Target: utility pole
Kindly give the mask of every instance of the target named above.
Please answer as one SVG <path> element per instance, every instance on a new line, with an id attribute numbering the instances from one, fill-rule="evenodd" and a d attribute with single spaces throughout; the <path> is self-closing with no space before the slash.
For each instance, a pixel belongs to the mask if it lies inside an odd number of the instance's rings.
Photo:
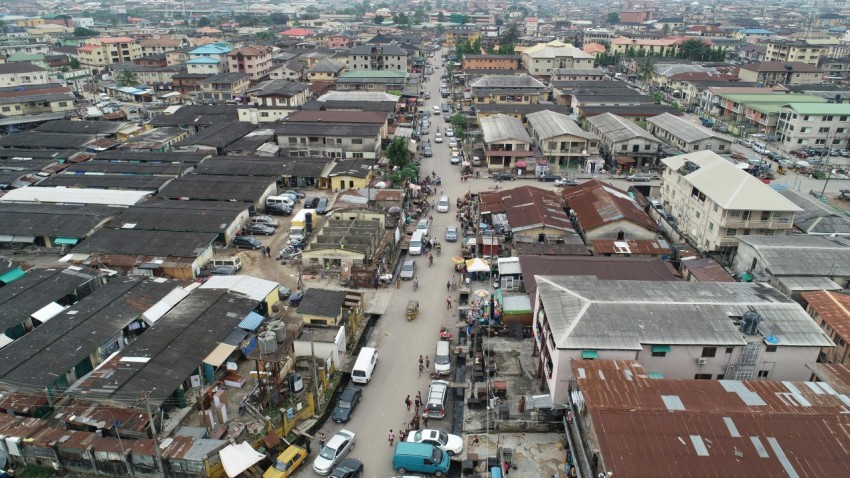
<path id="1" fill-rule="evenodd" d="M 311 369 L 313 377 L 314 389 L 316 396 L 316 406 L 321 410 L 321 400 L 319 390 L 318 380 L 315 360 L 314 339 L 312 329 L 310 332 L 311 358 Z"/>
<path id="2" fill-rule="evenodd" d="M 162 477 L 167 477 L 163 462 L 156 430 L 154 419 L 149 401 L 149 396 L 150 392 L 146 392 L 139 401 L 143 401 L 146 407 L 149 419 L 150 427 L 154 444 L 154 448 L 158 464 Z"/>

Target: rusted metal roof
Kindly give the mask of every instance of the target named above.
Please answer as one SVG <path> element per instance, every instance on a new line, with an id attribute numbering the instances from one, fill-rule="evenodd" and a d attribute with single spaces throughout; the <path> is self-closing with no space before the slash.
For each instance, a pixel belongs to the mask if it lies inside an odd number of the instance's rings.
<path id="1" fill-rule="evenodd" d="M 735 279 L 717 262 L 711 258 L 695 258 L 697 259 L 681 260 L 681 267 L 688 270 L 695 279 L 700 282 L 735 282 Z"/>
<path id="2" fill-rule="evenodd" d="M 605 470 L 619 476 L 686 477 L 771 477 L 788 476 L 807 477 L 845 476 L 850 466 L 850 436 L 845 432 L 850 426 L 850 417 L 846 412 L 850 398 L 821 383 L 811 382 L 681 380 L 652 379 L 639 363 L 632 361 L 582 361 L 573 361 L 572 367 L 592 428 Z"/>
<path id="3" fill-rule="evenodd" d="M 627 193 L 610 185 L 597 180 L 591 180 L 578 186 L 564 189 L 562 193 L 569 208 L 575 213 L 582 228 L 586 231 L 591 231 L 597 228 L 617 221 L 624 220 L 635 224 L 653 232 L 658 228 L 655 222 L 641 209 L 636 200 Z"/>
<path id="4" fill-rule="evenodd" d="M 810 309 L 816 313 L 817 318 L 823 320 L 842 338 L 846 341 L 850 340 L 850 296 L 844 294 L 828 291 L 818 291 L 814 292 L 805 292 L 800 295 L 808 304 L 807 310 Z"/>

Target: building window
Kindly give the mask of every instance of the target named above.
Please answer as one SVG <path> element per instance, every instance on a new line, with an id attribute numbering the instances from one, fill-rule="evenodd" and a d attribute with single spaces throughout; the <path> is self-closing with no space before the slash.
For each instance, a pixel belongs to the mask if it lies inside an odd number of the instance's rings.
<path id="1" fill-rule="evenodd" d="M 725 351 L 726 354 L 731 354 L 733 351 L 733 347 L 727 347 Z"/>
<path id="2" fill-rule="evenodd" d="M 654 357 L 666 357 L 666 353 L 668 352 L 652 352 L 651 356 Z"/>
<path id="3" fill-rule="evenodd" d="M 750 235 L 751 231 L 750 229 L 744 229 L 743 231 L 743 235 L 748 236 L 746 235 Z"/>
<path id="4" fill-rule="evenodd" d="M 731 228 L 733 229 L 727 229 L 726 232 L 726 237 L 735 237 L 737 234 L 737 229 Z"/>
<path id="5" fill-rule="evenodd" d="M 715 347 L 703 347 L 701 357 L 705 358 L 709 358 L 717 356 L 716 355 L 717 348 Z"/>
<path id="6" fill-rule="evenodd" d="M 734 218 L 740 217 L 741 213 L 741 211 L 739 210 L 733 210 L 731 211 L 730 212 L 730 217 L 736 217 Z"/>
<path id="7" fill-rule="evenodd" d="M 363 139 L 361 138 L 354 138 L 351 140 L 351 144 L 356 145 L 362 145 L 363 143 Z"/>
<path id="8" fill-rule="evenodd" d="M 719 210 L 719 206 L 716 202 L 713 206 L 713 210 L 714 212 L 718 212 Z"/>
<path id="9" fill-rule="evenodd" d="M 710 380 L 712 379 L 712 375 L 710 374 L 695 374 L 694 379 L 697 380 Z"/>
<path id="10" fill-rule="evenodd" d="M 770 212 L 768 211 L 763 211 L 761 214 L 761 221 L 768 221 L 770 217 Z"/>
<path id="11" fill-rule="evenodd" d="M 776 232 L 772 229 L 764 229 L 763 231 L 763 235 L 766 236 L 773 236 L 775 233 Z"/>
<path id="12" fill-rule="evenodd" d="M 758 378 L 766 378 L 768 377 L 769 371 L 767 370 L 760 370 L 758 373 Z"/>
<path id="13" fill-rule="evenodd" d="M 709 221 L 708 226 L 709 231 L 713 231 L 714 229 L 714 225 L 711 221 L 710 223 Z"/>
<path id="14" fill-rule="evenodd" d="M 701 216 L 701 213 L 698 211 L 697 212 L 696 210 L 695 215 L 698 220 Z"/>
<path id="15" fill-rule="evenodd" d="M 767 346 L 766 347 L 766 352 L 776 352 L 777 350 L 777 346 L 775 345 L 769 345 Z"/>

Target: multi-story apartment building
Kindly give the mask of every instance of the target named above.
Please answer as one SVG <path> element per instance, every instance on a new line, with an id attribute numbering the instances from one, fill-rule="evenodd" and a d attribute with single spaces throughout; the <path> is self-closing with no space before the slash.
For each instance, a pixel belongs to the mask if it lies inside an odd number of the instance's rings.
<path id="1" fill-rule="evenodd" d="M 778 85 L 818 84 L 822 81 L 823 70 L 816 65 L 806 63 L 796 62 L 765 61 L 765 62 L 741 66 L 739 72 L 739 77 L 741 81 L 758 83 L 767 87 Z"/>
<path id="2" fill-rule="evenodd" d="M 814 45 L 804 41 L 771 40 L 765 44 L 766 48 L 765 61 L 788 62 L 799 62 L 817 66 L 822 57 L 827 56 L 829 47 Z"/>
<path id="3" fill-rule="evenodd" d="M 223 102 L 235 100 L 236 97 L 241 97 L 250 85 L 250 80 L 247 74 L 243 73 L 224 73 L 208 77 L 200 81 L 200 88 L 201 96 L 204 100 L 211 101 Z"/>
<path id="4" fill-rule="evenodd" d="M 667 113 L 662 114 L 647 119 L 647 128 L 649 132 L 658 138 L 669 143 L 683 152 L 709 150 L 724 154 L 731 151 L 731 141 L 707 128 L 696 125 L 680 117 Z"/>
<path id="5" fill-rule="evenodd" d="M 142 56 L 142 51 L 140 46 L 134 38 L 126 37 L 99 37 L 86 40 L 86 44 L 77 49 L 80 63 L 90 66 L 104 66 L 119 63 L 130 63 Z"/>
<path id="6" fill-rule="evenodd" d="M 546 88 L 544 84 L 535 78 L 528 76 L 498 75 L 485 75 L 473 81 L 469 85 L 472 91 L 473 100 L 476 105 L 487 104 L 537 104 L 541 96 L 546 94 Z"/>
<path id="7" fill-rule="evenodd" d="M 276 130 L 279 145 L 284 156 L 329 158 L 374 159 L 379 157 L 381 149 L 381 140 L 387 136 L 387 126 L 388 113 L 369 111 L 299 111 L 289 115 Z"/>
<path id="8" fill-rule="evenodd" d="M 624 118 L 610 113 L 605 113 L 587 118 L 589 131 L 595 133 L 600 139 L 600 152 L 614 171 L 618 167 L 624 167 L 629 164 L 621 158 L 632 159 L 632 165 L 639 167 L 656 166 L 660 155 L 661 141 L 656 138 L 635 123 Z"/>
<path id="9" fill-rule="evenodd" d="M 850 103 L 788 103 L 781 108 L 776 130 L 777 138 L 789 149 L 793 149 L 803 146 L 826 147 L 843 147 L 850 137 Z M 793 101 L 793 97 L 788 99 Z"/>
<path id="10" fill-rule="evenodd" d="M 72 111 L 76 109 L 74 97 L 68 87 L 54 83 L 23 85 L 7 87 L 0 87 L 0 115 L 5 117 L 14 116 L 32 116 L 41 114 L 58 113 Z"/>
<path id="11" fill-rule="evenodd" d="M 558 171 L 562 168 L 581 165 L 589 156 L 598 154 L 599 139 L 596 134 L 581 129 L 569 116 L 551 111 L 546 110 L 532 113 L 526 115 L 530 134 L 548 162 L 550 171 Z"/>
<path id="12" fill-rule="evenodd" d="M 25 63 L 8 63 L 4 64 L 0 64 L 0 87 L 10 87 L 31 84 L 45 84 L 49 82 L 48 72 L 42 67 Z"/>
<path id="13" fill-rule="evenodd" d="M 157 38 L 151 38 L 143 39 L 140 43 L 142 54 L 144 56 L 156 54 L 162 54 L 189 46 L 189 42 L 187 37 L 180 35 L 164 35 Z"/>
<path id="14" fill-rule="evenodd" d="M 841 364 L 846 366 L 850 365 L 850 320 L 850 295 L 831 291 L 815 291 L 811 292 L 805 292 L 801 294 L 807 312 L 819 327 L 827 333 L 834 343 L 834 347 L 825 347 L 818 362 Z"/>
<path id="15" fill-rule="evenodd" d="M 726 255 L 725 260 L 729 259 L 737 247 L 739 236 L 756 235 L 783 235 L 792 227 L 794 214 L 802 209 L 752 175 L 711 151 L 700 151 L 693 153 L 668 157 L 661 160 L 666 166 L 661 194 L 663 206 L 677 221 L 679 231 L 700 251 Z"/>
<path id="16" fill-rule="evenodd" d="M 502 114 L 495 114 L 484 118 L 479 122 L 483 134 L 484 148 L 484 154 L 489 170 L 500 170 L 520 168 L 524 170 L 529 166 L 530 160 L 533 156 L 533 141 L 523 125 L 522 121 L 514 117 Z"/>
<path id="17" fill-rule="evenodd" d="M 445 46 L 450 49 L 452 49 L 459 44 L 463 42 L 467 42 L 472 43 L 481 37 L 480 32 L 480 28 L 477 26 L 460 26 L 456 27 L 445 28 Z"/>
<path id="18" fill-rule="evenodd" d="M 215 74 L 227 72 L 228 65 L 227 54 L 233 49 L 225 43 L 213 43 L 196 48 L 188 52 L 190 59 L 186 62 L 188 73 L 203 74 Z"/>
<path id="19" fill-rule="evenodd" d="M 463 70 L 516 70 L 520 68 L 520 61 L 521 59 L 519 55 L 497 55 L 485 54 L 481 55 L 473 54 L 468 54 L 463 56 L 462 63 Z"/>
<path id="20" fill-rule="evenodd" d="M 550 76 L 555 69 L 576 69 L 593 68 L 594 56 L 570 44 L 555 40 L 547 43 L 540 43 L 525 49 L 521 52 L 523 64 L 530 75 L 537 76 Z"/>
<path id="21" fill-rule="evenodd" d="M 264 46 L 244 46 L 230 51 L 226 55 L 228 66 L 228 71 L 232 73 L 244 73 L 248 75 L 251 81 L 258 81 L 268 76 L 272 66 L 272 52 L 270 47 Z"/>
<path id="22" fill-rule="evenodd" d="M 841 58 L 823 58 L 819 61 L 818 66 L 823 69 L 823 80 L 840 82 L 841 81 L 850 81 L 850 57 L 843 57 Z"/>
<path id="23" fill-rule="evenodd" d="M 597 43 L 605 41 L 609 42 L 617 36 L 611 29 L 597 28 L 587 28 L 582 31 L 581 39 L 582 45 L 586 45 L 590 43 Z"/>
<path id="24" fill-rule="evenodd" d="M 394 44 L 384 44 L 382 45 L 360 45 L 349 50 L 346 60 L 346 64 L 349 70 L 385 70 L 407 72 L 407 60 L 408 54 L 405 50 Z"/>

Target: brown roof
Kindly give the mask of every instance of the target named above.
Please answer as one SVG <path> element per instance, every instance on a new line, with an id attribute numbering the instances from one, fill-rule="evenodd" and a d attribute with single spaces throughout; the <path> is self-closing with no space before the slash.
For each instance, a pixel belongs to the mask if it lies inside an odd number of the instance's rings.
<path id="1" fill-rule="evenodd" d="M 490 205 L 494 203 L 501 203 L 501 209 L 498 205 L 491 209 L 485 209 L 481 206 L 480 211 L 505 212 L 511 229 L 515 233 L 520 233 L 525 230 L 546 226 L 558 231 L 574 234 L 574 229 L 567 215 L 560 204 L 558 196 L 553 192 L 530 186 L 522 186 L 513 189 L 480 193 L 481 201 Z"/>
<path id="2" fill-rule="evenodd" d="M 846 341 L 850 341 L 850 296 L 845 294 L 828 291 L 817 291 L 815 292 L 805 292 L 801 294 L 802 298 L 806 301 L 811 309 L 817 313 L 817 318 L 822 319 L 840 336 Z"/>
<path id="3" fill-rule="evenodd" d="M 757 63 L 741 66 L 741 69 L 746 69 L 751 71 L 766 72 L 787 71 L 785 65 L 790 65 L 793 72 L 824 72 L 821 68 L 806 63 L 798 62 L 766 61 L 766 62 Z"/>
<path id="4" fill-rule="evenodd" d="M 575 214 L 582 228 L 586 231 L 590 231 L 604 225 L 623 220 L 628 221 L 653 231 L 657 229 L 655 222 L 629 198 L 628 193 L 606 183 L 596 180 L 592 180 L 572 188 L 565 188 L 562 193 L 567 205 Z"/>
<path id="5" fill-rule="evenodd" d="M 240 54 L 244 56 L 257 56 L 266 54 L 270 54 L 270 49 L 266 47 L 245 46 L 243 47 L 237 48 L 230 51 L 227 55 L 229 57 L 235 57 Z"/>
<path id="6" fill-rule="evenodd" d="M 689 477 L 762 477 L 797 476 L 801 478 L 845 476 L 850 465 L 850 436 L 845 431 L 850 428 L 850 415 L 846 414 L 845 398 L 816 383 L 797 383 L 763 380 L 740 381 L 652 379 L 648 377 L 648 371 L 635 361 L 576 360 L 571 363 L 591 425 L 586 429 L 594 431 L 593 442 L 600 452 L 604 470 L 616 476 Z M 636 475 L 634 470 L 645 470 Z"/>
<path id="7" fill-rule="evenodd" d="M 665 241 L 657 240 L 595 240 L 591 243 L 596 254 L 627 255 L 634 254 L 641 255 L 667 255 L 672 253 L 672 249 Z"/>
<path id="8" fill-rule="evenodd" d="M 525 287 L 530 297 L 534 297 L 536 288 L 535 275 L 554 275 L 593 276 L 601 280 L 669 281 L 679 280 L 676 270 L 669 263 L 657 258 L 633 257 L 615 257 L 595 256 L 591 257 L 573 256 L 529 256 L 519 256 Z"/>
<path id="9" fill-rule="evenodd" d="M 735 279 L 717 262 L 714 259 L 708 258 L 681 260 L 681 267 L 688 270 L 695 279 L 700 282 L 735 282 Z"/>
<path id="10" fill-rule="evenodd" d="M 320 111 L 302 110 L 290 114 L 284 121 L 289 122 L 319 122 L 317 121 L 332 123 L 361 123 L 380 124 L 385 123 L 389 114 L 385 112 L 365 111 Z"/>
<path id="11" fill-rule="evenodd" d="M 161 37 L 159 38 L 155 38 L 145 39 L 141 41 L 141 47 L 172 47 L 177 48 L 183 46 L 183 40 L 169 37 Z"/>
<path id="12" fill-rule="evenodd" d="M 46 71 L 45 69 L 39 66 L 33 64 L 13 62 L 13 63 L 0 64 L 0 74 L 28 73 Z"/>

